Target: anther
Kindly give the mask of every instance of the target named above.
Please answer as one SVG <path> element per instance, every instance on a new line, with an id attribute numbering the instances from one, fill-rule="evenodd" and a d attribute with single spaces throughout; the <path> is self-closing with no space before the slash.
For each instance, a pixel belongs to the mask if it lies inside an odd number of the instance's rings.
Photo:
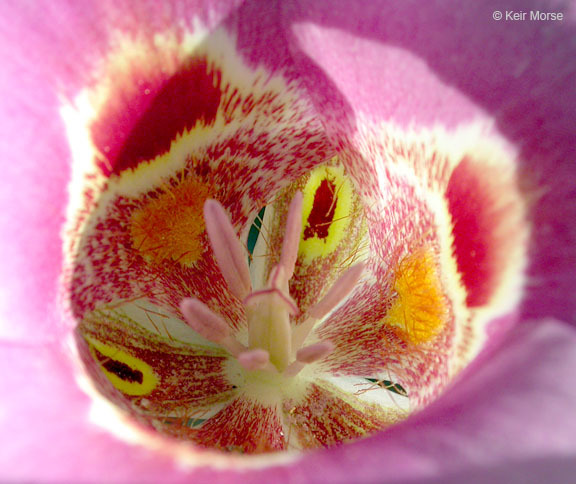
<path id="1" fill-rule="evenodd" d="M 251 283 L 249 269 L 245 250 L 237 237 L 233 227 L 223 207 L 216 200 L 206 200 L 204 207 L 204 215 L 207 233 L 219 268 L 231 291 L 238 299 L 243 300 L 251 291 Z"/>
<path id="2" fill-rule="evenodd" d="M 241 366 L 245 369 L 249 371 L 259 370 L 266 369 L 274 369 L 273 365 L 270 364 L 270 356 L 268 352 L 264 350 L 260 349 L 255 349 L 246 351 L 238 355 L 237 359 Z"/>
<path id="3" fill-rule="evenodd" d="M 355 287 L 363 272 L 365 267 L 364 263 L 360 262 L 352 266 L 341 275 L 328 291 L 323 298 L 310 308 L 307 313 L 308 318 L 294 329 L 292 336 L 292 345 L 295 349 L 301 346 L 316 323 L 323 318 L 338 305 L 341 301 L 345 299 Z"/>
<path id="4" fill-rule="evenodd" d="M 225 321 L 199 300 L 192 298 L 186 298 L 181 301 L 180 308 L 185 320 L 190 327 L 203 337 L 226 348 L 232 355 L 236 356 L 247 349 L 247 348 L 231 336 L 229 327 Z"/>
<path id="5" fill-rule="evenodd" d="M 293 377 L 302 370 L 306 364 L 314 363 L 328 356 L 335 348 L 332 342 L 328 341 L 324 341 L 300 349 L 296 355 L 296 360 L 288 366 L 284 373 L 287 376 Z"/>
<path id="6" fill-rule="evenodd" d="M 292 277 L 297 259 L 298 251 L 302 228 L 302 211 L 303 195 L 299 190 L 294 196 L 291 202 L 288 212 L 284 238 L 282 247 L 280 264 L 284 269 L 284 281 L 289 281 Z"/>
<path id="7" fill-rule="evenodd" d="M 308 311 L 309 316 L 316 319 L 321 319 L 339 304 L 355 287 L 364 270 L 365 264 L 363 263 L 357 263 L 345 271 L 337 280 L 328 291 L 325 296 Z"/>

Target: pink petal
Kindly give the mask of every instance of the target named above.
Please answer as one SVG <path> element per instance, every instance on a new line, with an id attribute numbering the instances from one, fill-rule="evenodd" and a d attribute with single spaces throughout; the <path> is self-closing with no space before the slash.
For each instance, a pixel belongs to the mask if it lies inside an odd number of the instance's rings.
<path id="1" fill-rule="evenodd" d="M 16 340 L 39 341 L 51 340 L 59 336 L 55 329 L 61 325 L 60 309 L 55 302 L 58 296 L 58 281 L 62 264 L 61 230 L 64 220 L 70 169 L 70 153 L 59 111 L 62 96 L 75 95 L 79 86 L 86 82 L 85 75 L 98 59 L 110 33 L 107 26 L 114 24 L 136 31 L 146 27 L 153 31 L 172 24 L 171 17 L 180 15 L 180 9 L 195 7 L 206 24 L 219 22 L 235 5 L 231 2 L 211 3 L 212 14 L 197 1 L 187 6 L 177 2 L 147 2 L 138 6 L 130 2 L 107 2 L 87 1 L 80 4 L 64 0 L 56 3 L 47 2 L 41 7 L 4 1 L 0 7 L 0 61 L 3 71 L 0 81 L 2 92 L 11 94 L 0 99 L 0 111 L 2 118 L 2 176 L 0 194 L 0 230 L 3 235 L 0 239 L 0 286 L 10 288 L 10 294 L 0 298 L 0 337 Z"/>
<path id="2" fill-rule="evenodd" d="M 339 74 L 354 76 L 336 84 L 353 104 L 379 118 L 388 117 L 425 124 L 437 120 L 449 123 L 473 117 L 480 107 L 497 114 L 498 127 L 514 141 L 523 142 L 527 173 L 537 173 L 537 183 L 549 186 L 534 210 L 534 226 L 543 228 L 534 237 L 532 274 L 536 285 L 525 305 L 527 315 L 555 314 L 573 319 L 575 302 L 570 260 L 575 259 L 573 182 L 574 92 L 566 88 L 573 75 L 572 16 L 561 25 L 523 24 L 512 30 L 509 25 L 478 21 L 492 14 L 487 4 L 467 5 L 466 11 L 419 4 L 417 14 L 412 3 L 376 2 L 351 15 L 347 4 L 309 6 L 306 1 L 303 8 L 286 19 L 314 22 L 353 33 L 323 42 L 313 36 L 298 38 L 308 54 L 317 47 L 316 55 L 305 59 L 316 75 L 324 69 L 332 78 L 319 77 L 317 85 L 334 87 L 330 63 Z M 120 11 L 111 5 L 65 2 L 28 7 L 4 2 L 1 22 L 0 63 L 10 75 L 1 77 L 2 111 L 10 114 L 6 135 L 2 188 L 1 232 L 12 234 L 1 245 L 2 288 L 7 288 L 0 321 L 10 323 L 5 335 L 30 341 L 52 338 L 59 318 L 54 306 L 60 254 L 59 237 L 67 176 L 68 153 L 52 89 L 63 72 L 75 86 L 105 40 L 102 24 L 112 18 L 132 26 L 144 19 L 153 25 L 173 22 L 171 16 L 192 6 L 182 4 L 148 3 L 137 11 Z M 574 333 L 556 322 L 525 328 L 486 368 L 477 369 L 457 395 L 449 394 L 428 411 L 387 434 L 351 446 L 307 457 L 297 466 L 241 475 L 248 481 L 285 479 L 298 484 L 318 475 L 334 482 L 398 480 L 467 474 L 488 465 L 510 477 L 516 468 L 509 462 L 541 458 L 529 470 L 541 464 L 563 482 L 575 474 L 567 462 L 574 454 L 574 386 L 569 384 L 574 366 Z M 10 399 L 0 399 L 3 447 L 0 455 L 3 480 L 44 480 L 190 481 L 190 475 L 175 469 L 170 459 L 119 442 L 85 422 L 88 401 L 77 388 L 56 347 L 3 347 L 0 353 L 1 387 L 10 389 Z M 246 3 L 240 11 L 253 15 L 241 24 L 242 42 L 253 59 L 265 58 L 272 63 L 282 63 L 287 50 L 263 5 Z M 194 480 L 228 483 L 239 476 L 226 472 L 219 472 L 195 470 Z M 258 31 L 267 42 L 256 42 L 245 33 Z M 424 62 L 392 48 L 396 46 L 423 57 Z M 315 65 L 319 50 L 333 56 Z M 172 15 L 158 15 L 155 4 L 167 8 Z M 47 207 L 53 205 L 56 214 L 46 218 Z M 457 91 L 466 92 L 473 101 L 463 100 Z M 48 159 L 50 170 L 37 170 Z M 435 72 L 444 82 L 431 78 Z M 489 393 L 492 388 L 509 390 Z"/>
<path id="3" fill-rule="evenodd" d="M 468 475 L 481 474 L 480 469 L 508 468 L 510 477 L 532 460 L 537 467 L 541 459 L 554 456 L 562 463 L 564 458 L 573 459 L 576 455 L 576 421 L 573 417 L 573 407 L 576 400 L 576 387 L 570 383 L 576 361 L 576 332 L 566 324 L 552 321 L 538 321 L 516 329 L 503 345 L 472 368 L 442 397 L 425 410 L 397 426 L 370 439 L 305 458 L 299 467 L 301 474 L 320 472 L 327 482 L 340 483 L 350 482 L 352 472 L 354 482 L 392 482 L 436 478 L 442 480 L 451 474 Z M 561 474 L 560 483 L 571 479 L 571 474 Z"/>
<path id="4" fill-rule="evenodd" d="M 532 202 L 532 233 L 530 276 L 531 284 L 522 310 L 526 317 L 554 316 L 575 323 L 576 295 L 573 289 L 573 269 L 576 258 L 576 199 L 573 191 L 576 167 L 573 161 L 573 148 L 576 144 L 576 92 L 572 87 L 574 75 L 573 29 L 576 22 L 574 1 L 562 3 L 544 2 L 538 7 L 542 10 L 564 13 L 563 21 L 545 23 L 530 21 L 513 24 L 492 20 L 493 10 L 527 11 L 523 0 L 508 2 L 505 6 L 489 3 L 475 3 L 462 10 L 440 2 L 426 3 L 375 1 L 356 9 L 347 1 L 327 4 L 304 0 L 286 5 L 287 26 L 293 29 L 297 46 L 304 54 L 297 58 L 313 98 L 331 111 L 324 114 L 333 132 L 352 131 L 356 123 L 353 114 L 359 113 L 377 121 L 390 120 L 399 125 L 430 126 L 436 123 L 450 127 L 466 121 L 493 118 L 498 131 L 521 150 L 522 188 Z M 333 100 L 340 93 L 339 103 Z"/>
<path id="5" fill-rule="evenodd" d="M 2 389 L 10 388 L 10 399 L 2 398 L 0 405 L 2 444 L 0 452 L 1 479 L 11 481 L 86 481 L 96 479 L 122 481 L 137 479 L 152 482 L 165 476 L 177 477 L 180 473 L 174 468 L 172 459 L 155 454 L 144 448 L 133 447 L 118 440 L 102 429 L 88 422 L 90 400 L 78 387 L 74 379 L 72 369 L 62 353 L 59 345 L 43 346 L 14 346 L 3 345 L 0 354 L 0 374 Z"/>
<path id="6" fill-rule="evenodd" d="M 564 323 L 541 321 L 519 328 L 492 356 L 476 366 L 436 403 L 404 423 L 366 440 L 306 456 L 295 465 L 245 472 L 242 478 L 247 482 L 309 482 L 320 472 L 324 482 L 340 483 L 359 482 L 395 482 L 399 480 L 440 478 L 452 475 L 476 475 L 493 471 L 513 476 L 532 466 L 558 459 L 559 482 L 566 482 L 572 469 L 564 459 L 576 455 L 576 421 L 572 418 L 576 389 L 570 382 L 576 362 L 576 333 Z M 0 455 L 2 480 L 95 480 L 152 482 L 156 481 L 177 482 L 193 479 L 218 483 L 239 478 L 234 472 L 202 468 L 188 472 L 176 468 L 171 459 L 141 447 L 132 447 L 119 441 L 87 422 L 89 400 L 78 389 L 57 346 L 29 347 L 4 345 L 0 354 L 0 386 L 11 389 L 11 398 L 0 400 L 2 438 L 10 434 L 10 446 L 3 446 Z"/>
<path id="7" fill-rule="evenodd" d="M 56 302 L 58 291 L 58 280 L 62 263 L 62 246 L 59 234 L 63 223 L 67 194 L 65 189 L 68 179 L 68 150 L 63 137 L 63 128 L 56 113 L 56 100 L 50 92 L 36 88 L 43 73 L 30 73 L 26 75 L 12 62 L 4 61 L 7 49 L 13 45 L 3 40 L 0 44 L 1 63 L 9 74 L 0 76 L 0 87 L 3 92 L 11 92 L 11 96 L 2 96 L 0 103 L 3 135 L 1 144 L 3 156 L 0 195 L 0 233 L 0 285 L 4 291 L 9 288 L 0 299 L 0 339 L 35 341 L 50 340 L 58 336 L 54 329 L 60 321 Z M 45 169 L 39 168 L 39 160 L 50 160 Z"/>

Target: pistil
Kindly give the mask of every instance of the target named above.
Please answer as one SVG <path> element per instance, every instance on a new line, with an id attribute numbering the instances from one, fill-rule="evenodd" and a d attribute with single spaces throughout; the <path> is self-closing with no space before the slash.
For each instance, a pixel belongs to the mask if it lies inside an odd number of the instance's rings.
<path id="1" fill-rule="evenodd" d="M 253 291 L 244 247 L 236 235 L 233 227 L 222 205 L 214 200 L 206 200 L 204 208 L 204 214 L 207 233 L 219 268 L 233 295 L 242 301 L 246 311 L 248 327 L 248 348 L 233 337 L 229 327 L 224 319 L 199 300 L 192 298 L 183 299 L 180 306 L 185 322 L 203 337 L 224 347 L 246 371 L 262 370 L 280 373 L 292 378 L 306 365 L 323 359 L 335 349 L 331 341 L 321 341 L 306 347 L 302 346 L 313 327 L 347 297 L 361 277 L 364 267 L 362 263 L 353 265 L 337 280 L 320 301 L 310 308 L 303 323 L 295 327 L 289 318 L 300 311 L 289 293 L 289 282 L 293 275 L 298 255 L 298 250 L 302 229 L 302 194 L 297 191 L 288 210 L 286 228 L 279 263 L 272 269 L 266 287 Z"/>

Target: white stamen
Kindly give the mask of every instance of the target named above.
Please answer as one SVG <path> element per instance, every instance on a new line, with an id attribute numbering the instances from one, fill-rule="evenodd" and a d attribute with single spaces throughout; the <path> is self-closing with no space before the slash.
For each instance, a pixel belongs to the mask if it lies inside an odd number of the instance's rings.
<path id="1" fill-rule="evenodd" d="M 274 369 L 273 365 L 270 365 L 269 354 L 267 351 L 260 349 L 255 349 L 253 350 L 246 351 L 238 355 L 237 359 L 241 366 L 245 369 L 249 371 L 260 370 L 269 368 Z"/>
<path id="2" fill-rule="evenodd" d="M 325 341 L 302 348 L 298 351 L 296 357 L 297 361 L 302 362 L 307 364 L 315 362 L 323 358 L 332 352 L 335 348 L 333 343 L 329 341 Z"/>
<path id="3" fill-rule="evenodd" d="M 307 320 L 293 328 L 289 317 L 298 313 L 298 306 L 289 293 L 289 282 L 294 273 L 302 227 L 302 194 L 297 191 L 288 210 L 285 236 L 279 263 L 271 271 L 266 288 L 252 292 L 249 270 L 243 245 L 237 238 L 232 225 L 223 207 L 215 200 L 207 200 L 204 207 L 206 228 L 218 265 L 232 293 L 241 300 L 245 308 L 248 325 L 248 349 L 234 338 L 226 321 L 201 302 L 192 298 L 184 299 L 181 303 L 181 310 L 187 323 L 203 337 L 221 345 L 237 358 L 240 365 L 247 371 L 263 370 L 282 373 L 288 377 L 297 375 L 305 365 L 321 360 L 334 350 L 334 345 L 328 341 L 319 342 L 298 350 L 316 323 L 336 307 L 354 288 L 364 269 L 364 263 L 359 263 L 351 267 L 336 281 L 323 298 L 309 310 Z"/>
<path id="4" fill-rule="evenodd" d="M 233 227 L 223 207 L 216 200 L 206 200 L 204 207 L 204 215 L 207 233 L 219 268 L 231 291 L 238 299 L 242 300 L 251 292 L 251 283 L 246 251 L 236 235 Z"/>
<path id="5" fill-rule="evenodd" d="M 312 307 L 309 309 L 308 313 L 312 318 L 321 319 L 333 309 L 353 290 L 362 274 L 365 266 L 364 263 L 357 263 L 346 270 L 331 287 L 323 298 Z"/>
<path id="6" fill-rule="evenodd" d="M 299 373 L 303 369 L 305 365 L 319 361 L 331 353 L 334 349 L 333 343 L 329 341 L 324 341 L 302 348 L 297 352 L 296 361 L 290 364 L 284 373 L 287 376 L 292 377 Z"/>
<path id="7" fill-rule="evenodd" d="M 302 193 L 298 191 L 292 200 L 288 212 L 284 238 L 282 247 L 280 264 L 285 270 L 285 281 L 289 281 L 292 277 L 297 259 L 298 251 L 302 228 L 302 209 L 303 197 Z"/>
<path id="8" fill-rule="evenodd" d="M 305 321 L 296 326 L 293 330 L 292 335 L 292 348 L 300 348 L 316 324 L 319 320 L 315 318 L 308 317 Z"/>
<path id="9" fill-rule="evenodd" d="M 351 267 L 338 278 L 322 299 L 309 309 L 307 313 L 309 317 L 295 328 L 292 335 L 292 348 L 298 348 L 302 345 L 312 329 L 319 320 L 323 318 L 348 296 L 355 286 L 360 278 L 365 267 L 365 263 L 357 263 Z"/>
<path id="10" fill-rule="evenodd" d="M 186 298 L 181 301 L 180 308 L 185 320 L 189 326 L 202 336 L 208 340 L 224 346 L 234 357 L 247 349 L 231 336 L 229 326 L 220 316 L 215 313 L 202 302 L 193 298 Z"/>

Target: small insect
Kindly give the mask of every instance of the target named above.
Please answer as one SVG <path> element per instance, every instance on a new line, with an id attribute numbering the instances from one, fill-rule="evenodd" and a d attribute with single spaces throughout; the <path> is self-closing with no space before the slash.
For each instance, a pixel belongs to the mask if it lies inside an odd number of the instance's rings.
<path id="1" fill-rule="evenodd" d="M 379 386 L 380 387 L 387 390 L 397 394 L 403 396 L 407 397 L 408 395 L 407 391 L 399 384 L 393 382 L 389 380 L 382 380 L 370 378 L 364 378 L 369 382 Z"/>
<path id="2" fill-rule="evenodd" d="M 163 425 L 177 425 L 184 426 L 190 428 L 196 428 L 201 426 L 207 419 L 201 418 L 188 417 L 184 417 L 164 416 L 161 421 Z"/>

